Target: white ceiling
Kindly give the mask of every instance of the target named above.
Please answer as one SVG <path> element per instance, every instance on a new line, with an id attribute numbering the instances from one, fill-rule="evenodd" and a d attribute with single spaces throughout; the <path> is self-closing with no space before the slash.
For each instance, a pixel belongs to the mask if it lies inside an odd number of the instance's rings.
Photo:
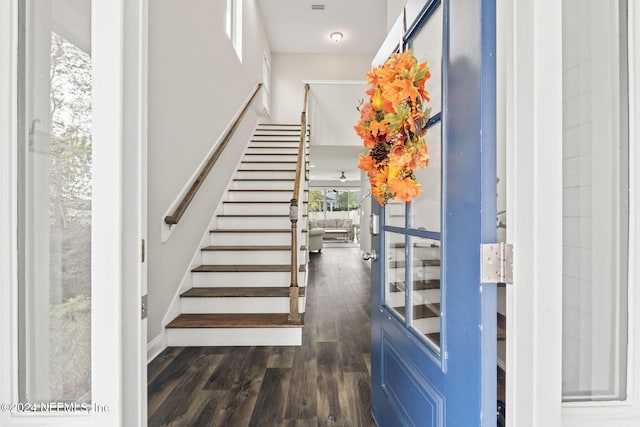
<path id="1" fill-rule="evenodd" d="M 271 50 L 276 53 L 345 54 L 371 55 L 372 60 L 379 49 L 387 33 L 387 0 L 258 0 Z M 326 145 L 328 146 L 313 146 L 310 151 L 310 163 L 315 166 L 310 170 L 311 185 L 359 186 L 361 172 L 357 168 L 359 153 L 365 150 L 363 146 Z M 347 104 L 350 114 L 342 114 L 345 120 L 344 126 L 332 121 L 333 126 L 348 128 L 349 135 L 357 139 L 353 127 L 357 120 L 357 113 L 355 109 L 357 103 L 355 99 Z M 339 42 L 330 41 L 329 35 L 335 31 L 343 32 L 344 38 Z M 344 183 L 339 183 L 338 178 L 343 170 L 348 180 Z M 324 10 L 312 10 L 311 5 L 324 5 Z"/>
<path id="2" fill-rule="evenodd" d="M 279 53 L 321 53 L 344 54 L 369 54 L 374 55 L 378 50 L 386 35 L 387 21 L 387 0 L 258 0 L 260 6 L 271 51 Z M 335 31 L 343 32 L 344 38 L 339 42 L 330 41 L 329 34 Z M 311 10 L 312 3 L 325 5 L 325 10 Z"/>

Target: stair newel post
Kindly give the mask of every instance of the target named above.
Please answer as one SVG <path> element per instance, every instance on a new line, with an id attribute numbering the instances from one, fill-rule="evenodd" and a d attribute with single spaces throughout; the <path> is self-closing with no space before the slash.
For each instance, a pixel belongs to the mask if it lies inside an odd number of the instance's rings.
<path id="1" fill-rule="evenodd" d="M 299 299 L 298 274 L 297 264 L 298 266 L 297 233 L 298 211 L 298 200 L 293 198 L 290 205 L 289 216 L 291 223 L 291 282 L 289 290 L 290 310 L 288 318 L 289 323 L 301 323 L 298 303 Z"/>

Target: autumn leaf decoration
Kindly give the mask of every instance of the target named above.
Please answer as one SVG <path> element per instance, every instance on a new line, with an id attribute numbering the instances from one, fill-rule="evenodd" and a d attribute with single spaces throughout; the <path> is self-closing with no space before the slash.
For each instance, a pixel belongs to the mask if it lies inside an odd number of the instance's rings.
<path id="1" fill-rule="evenodd" d="M 426 167 L 429 159 L 424 136 L 431 109 L 424 109 L 423 103 L 430 101 L 428 94 L 424 86 L 430 75 L 426 62 L 419 63 L 409 50 L 403 53 L 394 54 L 382 65 L 374 68 L 367 76 L 371 88 L 366 92 L 371 99 L 359 107 L 360 119 L 354 128 L 370 152 L 361 155 L 358 167 L 368 172 L 373 197 L 383 206 L 390 200 L 409 201 L 420 194 L 421 185 L 416 181 L 415 169 Z"/>

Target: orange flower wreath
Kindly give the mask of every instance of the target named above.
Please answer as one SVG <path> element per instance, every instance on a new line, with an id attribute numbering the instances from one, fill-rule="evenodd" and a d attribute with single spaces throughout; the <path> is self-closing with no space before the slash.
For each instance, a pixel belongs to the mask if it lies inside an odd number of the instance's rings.
<path id="1" fill-rule="evenodd" d="M 431 109 L 423 109 L 423 102 L 430 100 L 424 86 L 430 75 L 426 62 L 419 64 L 409 49 L 407 52 L 393 54 L 383 65 L 376 67 L 367 75 L 368 83 L 373 86 L 366 92 L 371 99 L 359 108 L 360 120 L 354 128 L 363 141 L 369 152 L 360 156 L 359 168 L 368 172 L 373 197 L 382 205 L 391 200 L 409 201 L 420 194 L 421 185 L 417 183 L 414 170 L 426 167 L 429 159 L 424 138 Z"/>

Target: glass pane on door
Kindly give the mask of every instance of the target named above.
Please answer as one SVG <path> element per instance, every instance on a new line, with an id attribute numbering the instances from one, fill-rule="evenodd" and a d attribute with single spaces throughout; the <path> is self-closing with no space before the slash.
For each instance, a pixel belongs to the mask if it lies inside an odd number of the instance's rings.
<path id="1" fill-rule="evenodd" d="M 411 228 L 419 230 L 425 230 L 433 232 L 441 232 L 441 193 L 442 189 L 441 182 L 441 123 L 438 122 L 428 128 L 425 140 L 427 145 L 429 156 L 429 162 L 426 168 L 416 170 L 415 174 L 417 179 L 421 184 L 421 194 L 411 202 L 410 216 Z"/>
<path id="2" fill-rule="evenodd" d="M 412 269 L 411 280 L 411 290 L 412 320 L 411 325 L 420 335 L 425 337 L 430 344 L 439 349 L 440 344 L 440 335 L 441 327 L 440 320 L 441 308 L 440 275 L 440 266 L 441 254 L 439 241 L 410 236 L 411 248 Z"/>
<path id="3" fill-rule="evenodd" d="M 91 235 L 92 213 L 92 112 L 91 1 L 54 0 L 20 1 L 21 36 L 20 42 L 19 97 L 19 225 L 20 266 L 19 321 L 19 397 L 21 402 L 63 402 L 86 403 L 91 401 Z"/>
<path id="4" fill-rule="evenodd" d="M 406 313 L 405 307 L 406 287 L 405 235 L 386 231 L 385 235 L 387 260 L 385 260 L 386 264 L 385 304 L 391 309 L 395 311 L 400 317 L 404 318 Z"/>

